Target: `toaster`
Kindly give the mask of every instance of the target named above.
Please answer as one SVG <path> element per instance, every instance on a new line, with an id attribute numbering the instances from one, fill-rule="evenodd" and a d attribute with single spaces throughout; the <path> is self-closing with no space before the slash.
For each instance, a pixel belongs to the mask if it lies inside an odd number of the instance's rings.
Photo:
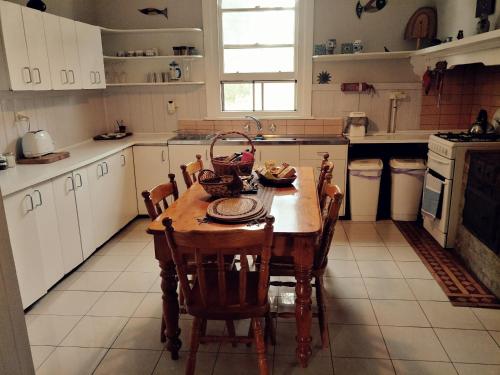
<path id="1" fill-rule="evenodd" d="M 54 143 L 51 136 L 47 131 L 43 130 L 39 130 L 35 131 L 30 131 L 25 134 L 22 138 L 22 149 L 24 157 L 29 158 L 33 158 L 38 157 L 54 152 Z"/>

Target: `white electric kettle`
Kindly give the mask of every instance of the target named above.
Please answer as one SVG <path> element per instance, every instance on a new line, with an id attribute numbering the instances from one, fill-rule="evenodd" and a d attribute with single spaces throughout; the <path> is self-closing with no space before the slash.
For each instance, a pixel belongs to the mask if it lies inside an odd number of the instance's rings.
<path id="1" fill-rule="evenodd" d="M 22 149 L 24 157 L 29 158 L 33 158 L 38 157 L 54 152 L 54 143 L 51 136 L 47 131 L 43 130 L 39 130 L 35 131 L 30 131 L 25 134 L 22 138 Z"/>

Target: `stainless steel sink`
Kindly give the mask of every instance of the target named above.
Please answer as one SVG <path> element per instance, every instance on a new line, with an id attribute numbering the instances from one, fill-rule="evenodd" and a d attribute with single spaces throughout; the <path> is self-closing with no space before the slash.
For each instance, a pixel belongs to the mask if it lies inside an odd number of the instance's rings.
<path id="1" fill-rule="evenodd" d="M 252 142 L 257 143 L 279 143 L 296 142 L 298 138 L 292 137 L 284 137 L 280 136 L 266 135 L 267 136 L 257 137 L 251 137 Z M 241 137 L 226 137 L 221 139 L 222 141 L 239 143 L 237 142 L 248 142 L 247 138 Z"/>

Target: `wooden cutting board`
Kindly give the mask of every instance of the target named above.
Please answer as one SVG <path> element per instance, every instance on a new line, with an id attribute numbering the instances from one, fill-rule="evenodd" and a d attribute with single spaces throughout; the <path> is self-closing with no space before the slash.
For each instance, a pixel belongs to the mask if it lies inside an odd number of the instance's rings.
<path id="1" fill-rule="evenodd" d="M 56 161 L 68 158 L 70 155 L 70 153 L 65 151 L 61 151 L 63 152 L 51 153 L 40 157 L 32 158 L 26 158 L 18 159 L 17 162 L 19 164 L 48 164 L 56 162 Z"/>

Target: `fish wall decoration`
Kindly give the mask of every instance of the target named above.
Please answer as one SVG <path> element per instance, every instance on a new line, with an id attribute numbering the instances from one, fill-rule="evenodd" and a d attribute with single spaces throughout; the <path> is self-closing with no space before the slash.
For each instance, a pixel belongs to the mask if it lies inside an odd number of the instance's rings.
<path id="1" fill-rule="evenodd" d="M 355 10 L 358 17 L 359 18 L 361 18 L 362 13 L 365 12 L 371 13 L 376 12 L 384 8 L 387 3 L 387 0 L 369 0 L 367 1 L 365 0 L 365 4 L 363 5 L 361 0 L 358 0 L 356 6 Z"/>
<path id="2" fill-rule="evenodd" d="M 138 9 L 139 12 L 146 15 L 164 15 L 168 20 L 168 8 L 163 9 L 163 10 L 155 8 L 145 8 L 141 9 Z"/>

